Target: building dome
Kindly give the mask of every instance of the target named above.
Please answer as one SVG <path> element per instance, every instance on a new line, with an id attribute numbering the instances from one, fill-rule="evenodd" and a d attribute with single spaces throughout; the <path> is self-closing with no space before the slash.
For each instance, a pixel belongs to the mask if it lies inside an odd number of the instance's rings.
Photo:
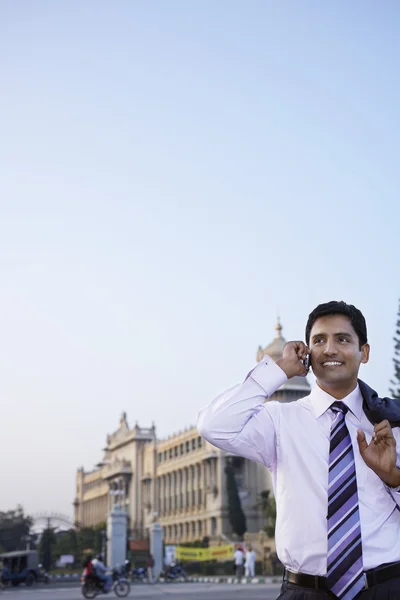
<path id="1" fill-rule="evenodd" d="M 275 361 L 282 357 L 284 347 L 286 343 L 285 339 L 282 335 L 282 330 L 283 328 L 278 317 L 277 324 L 275 328 L 276 332 L 275 336 L 272 342 L 267 346 L 263 350 L 260 345 L 257 355 L 257 361 L 260 362 L 265 354 L 269 356 Z"/>

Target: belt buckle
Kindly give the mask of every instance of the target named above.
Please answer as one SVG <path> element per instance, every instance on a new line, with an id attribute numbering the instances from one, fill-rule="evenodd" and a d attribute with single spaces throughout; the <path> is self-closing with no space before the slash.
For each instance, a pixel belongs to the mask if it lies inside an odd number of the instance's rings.
<path id="1" fill-rule="evenodd" d="M 369 589 L 368 581 L 367 577 L 367 573 L 365 572 L 363 573 L 364 577 L 364 585 L 363 590 L 365 590 Z"/>

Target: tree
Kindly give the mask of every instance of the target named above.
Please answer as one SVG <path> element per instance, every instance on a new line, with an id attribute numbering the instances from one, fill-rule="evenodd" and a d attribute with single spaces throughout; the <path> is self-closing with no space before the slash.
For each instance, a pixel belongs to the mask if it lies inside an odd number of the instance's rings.
<path id="1" fill-rule="evenodd" d="M 40 539 L 39 546 L 39 555 L 40 561 L 43 565 L 44 568 L 47 572 L 52 567 L 54 552 L 55 547 L 57 542 L 54 529 L 50 527 L 44 530 Z"/>
<path id="2" fill-rule="evenodd" d="M 264 530 L 269 538 L 273 538 L 275 534 L 276 516 L 276 504 L 275 497 L 270 494 L 270 490 L 265 490 L 261 492 L 259 500 L 257 506 L 260 507 L 266 519 L 266 523 L 264 527 Z"/>
<path id="3" fill-rule="evenodd" d="M 88 527 L 84 527 L 79 530 L 77 538 L 78 538 L 78 552 L 80 557 L 83 557 L 86 553 L 95 554 L 95 541 L 95 532 L 93 528 Z"/>
<path id="4" fill-rule="evenodd" d="M 71 529 L 62 533 L 62 535 L 58 534 L 56 536 L 57 541 L 56 546 L 54 553 L 56 559 L 59 559 L 61 555 L 73 555 L 75 560 L 79 559 L 78 552 L 78 538 L 77 533 L 75 529 Z"/>
<path id="5" fill-rule="evenodd" d="M 29 516 L 25 516 L 23 509 L 19 504 L 16 509 L 4 512 L 0 512 L 0 545 L 4 550 L 6 552 L 25 549 L 26 542 L 23 539 L 29 534 L 33 521 Z"/>
<path id="6" fill-rule="evenodd" d="M 395 343 L 394 350 L 394 356 L 393 360 L 394 366 L 394 379 L 391 380 L 391 384 L 394 386 L 390 390 L 390 392 L 394 398 L 400 398 L 400 299 L 399 301 L 399 307 L 397 315 L 397 319 L 395 335 L 393 339 Z"/>
<path id="7" fill-rule="evenodd" d="M 106 535 L 106 531 L 107 527 L 106 522 L 102 522 L 97 524 L 94 528 L 94 550 L 96 554 L 100 554 L 99 553 L 103 554 L 103 536 Z M 103 558 L 105 558 L 104 555 Z"/>
<path id="8" fill-rule="evenodd" d="M 226 485 L 228 500 L 228 512 L 229 520 L 232 526 L 233 532 L 241 538 L 246 531 L 246 519 L 241 504 L 240 498 L 238 492 L 233 466 L 230 460 L 227 460 L 225 468 L 226 480 Z"/>

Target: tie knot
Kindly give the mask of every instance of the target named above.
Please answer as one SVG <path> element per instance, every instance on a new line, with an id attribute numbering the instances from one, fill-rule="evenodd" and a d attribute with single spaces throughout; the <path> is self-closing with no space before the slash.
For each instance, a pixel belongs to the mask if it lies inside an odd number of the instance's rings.
<path id="1" fill-rule="evenodd" d="M 336 413 L 340 412 L 341 413 L 344 415 L 347 413 L 348 409 L 348 408 L 343 402 L 339 401 L 335 401 L 331 406 L 330 408 Z"/>

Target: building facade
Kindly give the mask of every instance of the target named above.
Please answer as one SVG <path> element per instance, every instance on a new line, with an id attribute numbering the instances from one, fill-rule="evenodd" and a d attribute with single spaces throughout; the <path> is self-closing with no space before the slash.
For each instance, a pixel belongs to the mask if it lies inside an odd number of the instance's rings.
<path id="1" fill-rule="evenodd" d="M 257 504 L 260 492 L 271 488 L 271 478 L 267 469 L 262 465 L 217 449 L 199 436 L 196 427 L 191 427 L 162 440 L 157 440 L 155 424 L 148 428 L 141 428 L 137 423 L 130 429 L 125 412 L 121 417 L 118 429 L 108 436 L 103 460 L 90 472 L 79 469 L 76 477 L 75 522 L 81 526 L 93 526 L 105 521 L 114 504 L 121 504 L 128 512 L 131 541 L 147 538 L 151 523 L 157 518 L 164 530 L 165 543 L 177 544 L 201 539 L 205 536 L 224 539 L 231 537 L 232 531 L 228 515 L 228 504 L 225 475 L 226 462 L 230 461 L 234 469 L 235 477 L 249 532 L 258 532 L 263 526 L 263 515 Z M 310 393 L 310 386 L 305 378 L 297 377 L 285 383 L 270 399 L 286 402 L 294 401 Z M 259 362 L 266 353 L 276 360 L 281 356 L 285 341 L 282 335 L 282 327 L 278 321 L 274 341 L 265 348 L 259 347 L 257 356 Z"/>

